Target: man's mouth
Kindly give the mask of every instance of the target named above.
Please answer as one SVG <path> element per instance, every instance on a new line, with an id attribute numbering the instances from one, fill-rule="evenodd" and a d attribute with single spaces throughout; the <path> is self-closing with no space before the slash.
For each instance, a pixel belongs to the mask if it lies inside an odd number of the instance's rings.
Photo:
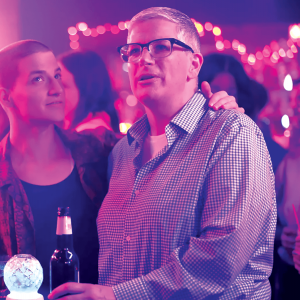
<path id="1" fill-rule="evenodd" d="M 141 75 L 138 80 L 139 81 L 144 81 L 149 80 L 155 78 L 157 78 L 157 76 L 149 74 L 144 74 L 146 75 Z"/>
<path id="2" fill-rule="evenodd" d="M 54 102 L 47 103 L 46 106 L 52 105 L 61 104 L 64 102 L 60 101 L 52 101 Z"/>

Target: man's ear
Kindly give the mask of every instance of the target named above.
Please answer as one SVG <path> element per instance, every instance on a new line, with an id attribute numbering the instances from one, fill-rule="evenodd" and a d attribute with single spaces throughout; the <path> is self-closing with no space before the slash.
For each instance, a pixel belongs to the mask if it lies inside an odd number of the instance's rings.
<path id="1" fill-rule="evenodd" d="M 197 77 L 200 71 L 201 67 L 203 63 L 203 57 L 201 53 L 192 53 L 191 58 L 191 62 L 190 67 L 188 73 L 188 80 L 193 79 Z"/>
<path id="2" fill-rule="evenodd" d="M 3 107 L 11 107 L 13 106 L 12 99 L 10 93 L 11 92 L 7 89 L 2 87 L 0 87 L 0 103 L 1 103 Z"/>

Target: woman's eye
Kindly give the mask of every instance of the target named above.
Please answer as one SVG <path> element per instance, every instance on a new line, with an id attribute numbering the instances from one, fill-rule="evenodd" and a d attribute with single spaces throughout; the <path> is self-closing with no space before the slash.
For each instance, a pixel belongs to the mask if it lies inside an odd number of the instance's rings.
<path id="1" fill-rule="evenodd" d="M 32 82 L 40 82 L 44 81 L 43 77 L 39 76 L 38 77 L 34 77 L 32 80 Z"/>
<path id="2" fill-rule="evenodd" d="M 56 80 L 57 79 L 61 79 L 61 77 L 62 77 L 60 73 L 59 73 L 55 75 Z"/>

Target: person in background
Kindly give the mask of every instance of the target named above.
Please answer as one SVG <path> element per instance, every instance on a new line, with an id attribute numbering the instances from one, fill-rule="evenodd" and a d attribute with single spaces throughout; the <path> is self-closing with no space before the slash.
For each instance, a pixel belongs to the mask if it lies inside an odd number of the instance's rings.
<path id="1" fill-rule="evenodd" d="M 118 48 L 123 60 L 128 63 L 128 72 L 132 91 L 145 108 L 146 114 L 129 129 L 126 137 L 120 140 L 111 153 L 108 172 L 110 180 L 109 190 L 99 211 L 97 222 L 99 234 L 99 286 L 69 282 L 61 285 L 49 295 L 49 299 L 73 300 L 80 299 L 270 299 L 270 285 L 268 280 L 272 267 L 273 249 L 276 221 L 276 203 L 274 187 L 274 176 L 268 151 L 261 132 L 250 118 L 233 110 L 211 110 L 198 87 L 198 76 L 203 60 L 200 50 L 200 42 L 197 30 L 189 17 L 173 8 L 153 7 L 138 13 L 129 23 L 127 44 Z"/>
<path id="2" fill-rule="evenodd" d="M 290 103 L 294 113 L 293 117 L 291 117 L 291 131 L 290 144 L 288 152 L 279 166 L 276 172 L 276 188 L 278 211 L 278 222 L 276 234 L 276 240 L 280 240 L 280 245 L 278 252 L 280 258 L 279 265 L 275 274 L 275 287 L 276 287 L 274 300 L 292 299 L 299 299 L 299 290 L 298 285 L 300 280 L 299 269 L 299 236 L 297 239 L 296 250 L 295 247 L 295 241 L 298 229 L 296 218 L 293 209 L 293 204 L 299 220 L 300 218 L 300 186 L 299 182 L 300 174 L 300 80 L 295 81 L 294 87 L 290 95 Z M 293 263 L 296 263 L 296 270 Z M 296 252 L 293 254 L 294 248 Z"/>
<path id="3" fill-rule="evenodd" d="M 66 100 L 64 127 L 66 129 L 73 129 L 78 132 L 89 129 L 95 129 L 102 126 L 119 134 L 119 121 L 117 113 L 114 107 L 115 93 L 113 90 L 107 69 L 101 57 L 96 52 L 88 50 L 79 50 L 64 53 L 58 56 L 58 63 L 61 69 L 62 75 L 62 82 L 64 87 Z"/>
<path id="4" fill-rule="evenodd" d="M 251 83 L 249 78 L 245 72 L 243 66 L 233 56 L 222 54 L 217 53 L 213 53 L 205 56 L 203 66 L 202 66 L 198 76 L 199 88 L 202 81 L 207 81 L 211 85 L 211 89 L 213 93 L 216 91 L 223 90 L 237 99 L 238 105 L 245 109 L 245 114 L 255 120 L 255 112 L 256 107 L 251 90 Z"/>
<path id="5" fill-rule="evenodd" d="M 61 70 L 53 53 L 48 47 L 37 41 L 25 40 L 10 45 L 0 51 L 0 101 L 1 107 L 8 116 L 10 126 L 9 133 L 0 141 L 0 253 L 12 256 L 16 254 L 27 253 L 34 255 L 40 262 L 44 271 L 44 280 L 40 291 L 45 297 L 49 292 L 49 260 L 56 247 L 56 224 L 57 210 L 59 206 L 70 206 L 74 233 L 74 247 L 80 261 L 80 281 L 88 283 L 97 283 L 98 273 L 97 268 L 98 244 L 96 222 L 97 212 L 108 189 L 107 174 L 107 164 L 108 156 L 112 148 L 111 141 L 106 142 L 104 135 L 102 139 L 76 133 L 70 133 L 60 129 L 54 125 L 64 120 L 65 97 L 61 77 Z"/>

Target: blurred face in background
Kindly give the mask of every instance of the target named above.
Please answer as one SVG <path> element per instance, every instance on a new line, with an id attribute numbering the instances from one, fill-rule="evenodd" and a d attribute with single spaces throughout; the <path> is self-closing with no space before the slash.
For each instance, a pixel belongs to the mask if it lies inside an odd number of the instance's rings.
<path id="1" fill-rule="evenodd" d="M 11 113 L 19 119 L 22 119 L 27 122 L 41 122 L 45 123 L 62 121 L 64 118 L 64 107 L 65 103 L 60 70 L 53 52 L 47 51 L 49 52 L 40 52 L 32 54 L 20 60 L 18 67 L 19 74 L 14 85 L 10 90 L 10 95 L 13 105 L 8 112 L 10 115 Z"/>
<path id="2" fill-rule="evenodd" d="M 236 83 L 234 78 L 230 73 L 226 72 L 221 72 L 223 73 L 220 73 L 210 82 L 212 93 L 215 93 L 222 90 L 227 92 L 228 94 L 237 98 L 237 88 Z"/>
<path id="3" fill-rule="evenodd" d="M 79 102 L 80 96 L 80 94 L 75 82 L 73 74 L 66 69 L 64 65 L 60 62 L 58 62 L 59 67 L 60 65 L 61 71 L 61 76 L 62 84 L 64 88 L 65 92 L 65 117 L 66 121 L 71 122 L 72 122 L 73 118 L 74 118 L 75 112 Z"/>

